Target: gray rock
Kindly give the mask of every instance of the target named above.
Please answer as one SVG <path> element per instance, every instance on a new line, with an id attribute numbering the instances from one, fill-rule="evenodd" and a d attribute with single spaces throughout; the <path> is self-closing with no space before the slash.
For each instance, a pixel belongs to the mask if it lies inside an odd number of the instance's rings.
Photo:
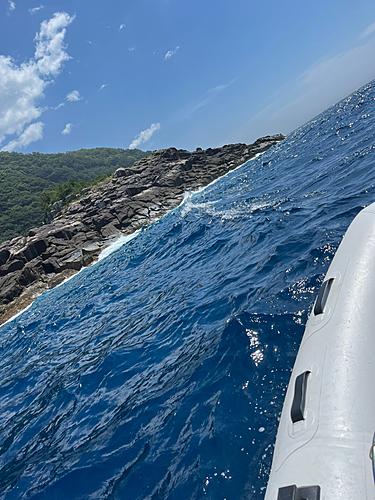
<path id="1" fill-rule="evenodd" d="M 104 201 L 99 201 L 96 205 L 99 210 L 106 207 L 106 202 Z"/>
<path id="2" fill-rule="evenodd" d="M 116 178 L 127 176 L 127 172 L 125 168 L 121 167 L 122 168 L 118 168 L 115 172 L 115 177 L 118 177 Z"/>
<path id="3" fill-rule="evenodd" d="M 0 250 L 0 265 L 2 265 L 6 263 L 10 255 L 10 251 L 7 249 L 5 248 Z"/>
<path id="4" fill-rule="evenodd" d="M 78 250 L 78 251 L 68 258 L 63 260 L 59 263 L 61 267 L 61 268 L 68 269 L 80 270 L 82 268 L 83 262 L 83 254 L 82 250 Z"/>
<path id="5" fill-rule="evenodd" d="M 65 203 L 61 200 L 60 200 L 56 202 L 52 205 L 52 207 L 56 212 L 58 212 L 63 208 L 64 204 Z"/>
<path id="6" fill-rule="evenodd" d="M 94 242 L 84 246 L 82 249 L 82 254 L 85 255 L 92 254 L 96 254 L 101 251 L 103 244 L 100 242 Z"/>

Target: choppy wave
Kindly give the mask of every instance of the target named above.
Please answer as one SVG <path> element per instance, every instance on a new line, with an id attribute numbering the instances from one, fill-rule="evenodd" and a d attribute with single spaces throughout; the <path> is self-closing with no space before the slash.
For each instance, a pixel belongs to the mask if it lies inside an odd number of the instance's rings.
<path id="1" fill-rule="evenodd" d="M 272 459 L 273 445 L 283 398 L 308 313 L 322 278 L 348 225 L 361 208 L 375 200 L 375 172 L 372 168 L 375 149 L 375 89 L 371 83 L 291 134 L 286 140 L 201 191 L 189 194 L 182 205 L 143 230 L 92 267 L 83 270 L 64 285 L 38 298 L 30 309 L 0 329 L 0 498 L 9 499 L 216 499 L 263 498 Z"/>

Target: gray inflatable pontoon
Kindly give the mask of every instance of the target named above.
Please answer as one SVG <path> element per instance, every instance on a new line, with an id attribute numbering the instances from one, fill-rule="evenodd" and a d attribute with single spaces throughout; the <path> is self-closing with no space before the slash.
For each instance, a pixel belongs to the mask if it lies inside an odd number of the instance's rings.
<path id="1" fill-rule="evenodd" d="M 375 202 L 360 212 L 349 227 L 329 268 L 309 318 L 295 363 L 286 395 L 278 431 L 269 481 L 264 500 L 374 500 L 375 496 L 372 455 L 375 426 Z"/>

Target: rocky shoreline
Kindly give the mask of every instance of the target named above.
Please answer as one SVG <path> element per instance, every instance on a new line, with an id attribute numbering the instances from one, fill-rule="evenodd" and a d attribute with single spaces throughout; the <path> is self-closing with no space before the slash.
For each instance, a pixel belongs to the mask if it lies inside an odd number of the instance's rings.
<path id="1" fill-rule="evenodd" d="M 30 230 L 27 237 L 18 237 L 0 244 L 0 325 L 30 304 L 43 292 L 56 286 L 85 266 L 89 265 L 95 261 L 102 250 L 120 236 L 130 234 L 156 218 L 160 217 L 180 204 L 186 191 L 193 190 L 206 185 L 260 153 L 265 151 L 285 137 L 280 134 L 261 138 L 249 145 L 243 144 L 226 145 L 220 148 L 202 150 L 198 148 L 193 152 L 172 148 L 157 151 L 134 164 L 132 168 L 118 169 L 112 178 L 96 186 L 54 216 L 51 222 L 38 228 Z"/>

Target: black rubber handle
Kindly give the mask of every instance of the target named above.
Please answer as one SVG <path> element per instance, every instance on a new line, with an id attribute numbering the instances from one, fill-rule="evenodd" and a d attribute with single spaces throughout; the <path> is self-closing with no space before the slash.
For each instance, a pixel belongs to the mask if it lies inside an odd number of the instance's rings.
<path id="1" fill-rule="evenodd" d="M 320 500 L 320 495 L 321 489 L 319 485 L 310 486 L 306 487 L 299 487 L 298 489 L 296 485 L 292 485 L 288 486 L 279 488 L 277 500 Z"/>
<path id="2" fill-rule="evenodd" d="M 331 278 L 325 281 L 324 281 L 319 291 L 317 299 L 314 308 L 314 315 L 318 315 L 323 313 L 334 279 L 335 278 Z"/>
<path id="3" fill-rule="evenodd" d="M 291 485 L 289 486 L 280 488 L 279 487 L 277 500 L 302 500 L 302 499 L 298 491 L 298 489 L 296 485 Z"/>
<path id="4" fill-rule="evenodd" d="M 308 377 L 311 371 L 305 371 L 297 377 L 295 381 L 295 385 L 294 396 L 291 409 L 291 417 L 293 424 L 304 419 L 304 415 L 306 400 L 306 393 Z"/>

